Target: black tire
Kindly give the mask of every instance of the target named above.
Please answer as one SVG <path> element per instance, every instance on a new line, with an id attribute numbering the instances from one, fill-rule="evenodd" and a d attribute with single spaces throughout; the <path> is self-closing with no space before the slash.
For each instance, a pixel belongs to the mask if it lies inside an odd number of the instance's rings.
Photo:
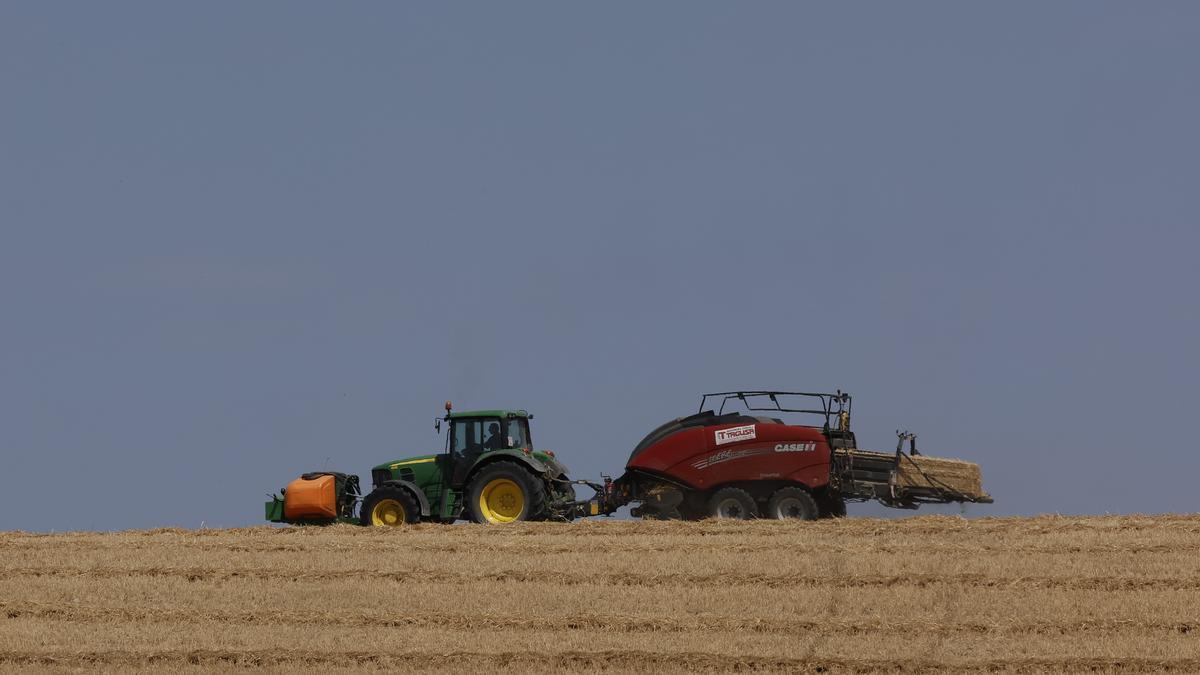
<path id="1" fill-rule="evenodd" d="M 544 519 L 546 507 L 546 488 L 543 482 L 521 465 L 508 461 L 498 461 L 482 468 L 470 479 L 466 493 L 466 507 L 475 523 L 495 524 Z M 484 490 L 498 481 L 509 481 L 517 486 L 522 494 L 519 509 L 510 513 L 489 509 L 485 512 L 481 500 Z"/>
<path id="2" fill-rule="evenodd" d="M 707 508 L 707 515 L 712 518 L 723 519 L 749 519 L 757 517 L 758 513 L 757 506 L 750 494 L 740 488 L 726 487 L 715 492 L 708 501 Z"/>
<path id="3" fill-rule="evenodd" d="M 820 518 L 842 518 L 846 516 L 846 502 L 841 496 L 836 494 L 826 493 L 817 500 Z"/>
<path id="4" fill-rule="evenodd" d="M 802 520 L 816 520 L 820 512 L 816 502 L 808 491 L 797 487 L 784 487 L 773 493 L 768 503 L 766 517 L 772 519 L 785 519 L 794 518 Z"/>
<path id="5" fill-rule="evenodd" d="M 421 516 L 419 503 L 409 490 L 395 486 L 382 486 L 372 491 L 364 500 L 360 514 L 360 523 L 365 526 L 396 526 L 417 523 Z M 381 509 L 379 513 L 375 513 L 377 507 Z M 400 511 L 395 511 L 398 504 Z"/>
<path id="6" fill-rule="evenodd" d="M 630 512 L 631 514 L 644 520 L 681 520 L 683 517 L 678 509 L 674 508 L 667 510 L 659 510 L 651 508 L 641 507 L 643 508 L 635 509 L 637 513 Z"/>

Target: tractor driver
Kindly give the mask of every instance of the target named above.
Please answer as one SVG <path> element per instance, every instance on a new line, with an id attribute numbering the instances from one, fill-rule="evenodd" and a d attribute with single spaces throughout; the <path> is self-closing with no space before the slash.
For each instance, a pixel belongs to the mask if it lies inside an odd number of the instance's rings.
<path id="1" fill-rule="evenodd" d="M 500 424 L 493 422 L 488 425 L 488 436 L 483 446 L 487 449 L 502 449 L 504 446 L 503 440 L 500 434 Z"/>

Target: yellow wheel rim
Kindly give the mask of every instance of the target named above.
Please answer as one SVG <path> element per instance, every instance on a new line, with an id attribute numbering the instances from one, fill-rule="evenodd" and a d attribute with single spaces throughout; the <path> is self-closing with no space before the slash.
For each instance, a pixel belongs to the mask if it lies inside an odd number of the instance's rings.
<path id="1" fill-rule="evenodd" d="M 521 487 L 513 481 L 505 478 L 498 478 L 487 483 L 480 494 L 479 503 L 480 510 L 487 522 L 494 523 L 508 523 L 517 520 L 521 515 L 525 506 L 525 496 Z"/>
<path id="2" fill-rule="evenodd" d="M 374 526 L 398 526 L 406 523 L 406 513 L 404 507 L 398 500 L 392 499 L 384 499 L 375 504 L 371 512 L 371 521 Z"/>

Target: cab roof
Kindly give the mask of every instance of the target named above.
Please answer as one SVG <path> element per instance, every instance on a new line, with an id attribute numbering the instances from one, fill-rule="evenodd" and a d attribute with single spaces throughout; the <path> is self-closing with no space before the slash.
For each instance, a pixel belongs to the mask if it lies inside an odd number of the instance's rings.
<path id="1" fill-rule="evenodd" d="M 514 417 L 527 419 L 532 417 L 527 411 L 523 410 L 501 409 L 484 409 L 486 410 L 454 411 L 448 413 L 447 417 L 451 419 L 460 418 L 485 417 L 498 417 L 505 418 Z"/>

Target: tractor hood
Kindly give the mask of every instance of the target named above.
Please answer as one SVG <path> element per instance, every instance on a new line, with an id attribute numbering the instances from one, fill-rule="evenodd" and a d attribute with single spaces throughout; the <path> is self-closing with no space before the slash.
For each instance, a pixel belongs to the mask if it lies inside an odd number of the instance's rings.
<path id="1" fill-rule="evenodd" d="M 421 456 L 412 457 L 390 461 L 373 467 L 373 470 L 392 470 L 401 468 L 405 466 L 411 466 L 434 463 L 436 460 L 437 455 L 430 454 Z"/>

